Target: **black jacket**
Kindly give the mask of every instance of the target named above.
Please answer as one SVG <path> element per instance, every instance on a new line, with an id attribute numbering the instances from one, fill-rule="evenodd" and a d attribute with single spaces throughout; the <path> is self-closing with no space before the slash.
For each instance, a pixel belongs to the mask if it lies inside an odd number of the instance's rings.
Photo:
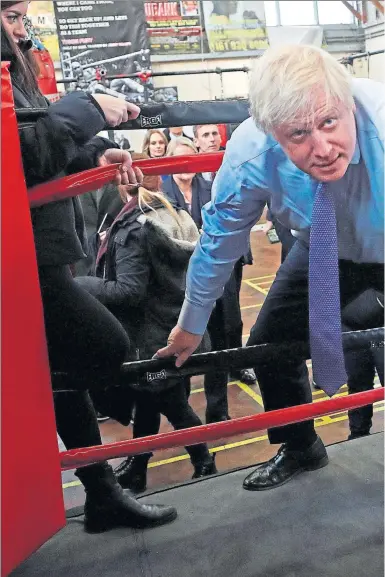
<path id="1" fill-rule="evenodd" d="M 123 202 L 120 197 L 117 187 L 113 184 L 108 184 L 101 189 L 81 195 L 80 199 L 83 211 L 87 235 L 89 237 L 97 232 L 104 219 L 106 226 L 103 226 L 103 230 L 109 228 L 123 207 Z M 108 215 L 105 220 L 106 213 Z"/>
<path id="2" fill-rule="evenodd" d="M 134 345 L 140 352 L 140 358 L 150 358 L 161 347 L 165 346 L 171 329 L 176 325 L 184 298 L 187 266 L 199 235 L 196 226 L 186 211 L 178 210 L 181 226 L 177 224 L 173 216 L 160 203 L 152 205 L 155 210 L 143 206 L 144 215 L 138 207 L 129 213 L 123 214 L 114 224 L 110 231 L 106 255 L 97 266 L 96 276 L 77 277 L 76 281 L 108 308 L 122 323 Z"/>
<path id="3" fill-rule="evenodd" d="M 13 90 L 16 109 L 27 108 L 46 108 L 46 114 L 36 120 L 19 123 L 19 133 L 23 165 L 27 187 L 31 187 L 58 177 L 95 167 L 99 156 L 108 148 L 117 147 L 115 143 L 102 138 L 93 138 L 106 124 L 104 114 L 96 102 L 84 92 L 73 92 L 52 105 L 40 94 L 27 94 L 19 83 L 13 79 Z M 87 245 L 82 211 L 78 197 L 48 204 L 31 211 L 38 265 L 57 265 L 70 264 L 85 256 Z M 10 71 L 12 79 L 12 56 L 3 51 L 1 57 L 3 61 L 11 61 Z"/>
<path id="4" fill-rule="evenodd" d="M 192 199 L 190 212 L 191 216 L 200 231 L 202 227 L 202 217 L 201 215 L 202 207 L 211 200 L 211 183 L 205 180 L 201 175 L 197 174 L 192 181 Z M 184 197 L 172 176 L 168 176 L 162 183 L 162 190 L 167 197 L 175 203 L 175 205 L 187 211 L 188 209 Z"/>

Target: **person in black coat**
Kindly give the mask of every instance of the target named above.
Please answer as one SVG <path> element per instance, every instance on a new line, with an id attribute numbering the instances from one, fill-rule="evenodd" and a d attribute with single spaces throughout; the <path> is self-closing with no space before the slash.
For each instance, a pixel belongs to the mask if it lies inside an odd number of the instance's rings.
<path id="1" fill-rule="evenodd" d="M 199 236 L 198 230 L 188 213 L 172 206 L 162 194 L 142 187 L 130 189 L 122 185 L 119 189 L 124 203 L 124 207 L 103 239 L 96 260 L 95 276 L 79 277 L 75 280 L 107 307 L 120 320 L 136 349 L 136 359 L 150 359 L 161 346 L 166 344 L 169 331 L 178 318 L 184 297 L 186 272 L 189 260 Z M 199 418 L 188 403 L 185 378 L 163 379 L 155 378 L 149 386 L 136 388 L 135 403 L 134 438 L 157 434 L 160 426 L 160 414 L 164 414 L 176 430 L 202 425 Z M 115 471 L 118 479 L 122 486 L 138 492 L 145 490 L 147 466 L 151 454 L 142 454 L 126 460 Z M 130 422 L 130 413 L 120 394 L 117 401 L 113 390 L 107 389 L 93 396 L 98 409 L 127 426 Z M 205 442 L 186 447 L 194 468 L 193 479 L 217 472 Z M 161 180 L 157 177 L 145 177 L 144 182 L 148 186 L 148 180 L 157 180 L 157 190 Z"/>
<path id="2" fill-rule="evenodd" d="M 93 263 L 93 254 L 91 246 L 94 234 L 107 230 L 111 225 L 123 206 L 121 199 L 114 184 L 108 184 L 98 190 L 87 193 L 80 196 L 80 200 L 83 212 L 86 234 L 88 241 L 89 248 L 87 257 L 75 263 L 74 268 L 74 276 L 83 276 L 90 273 Z"/>
<path id="3" fill-rule="evenodd" d="M 87 391 L 91 387 L 120 382 L 120 366 L 130 345 L 124 329 L 108 310 L 75 283 L 68 266 L 85 255 L 87 249 L 82 212 L 79 200 L 75 198 L 51 203 L 32 210 L 31 212 L 43 306 L 50 367 L 54 389 L 71 390 L 54 394 L 57 429 L 67 449 L 102 444 L 94 409 Z M 29 2 L 7 2 L 1 1 L 1 59 L 9 62 L 14 98 L 16 108 L 44 108 L 47 112 L 36 120 L 18 128 L 26 183 L 28 187 L 68 174 L 103 164 L 120 162 L 121 166 L 116 179 L 118 183 L 135 182 L 140 175 L 132 170 L 130 155 L 107 140 L 93 137 L 107 125 L 114 126 L 137 116 L 140 109 L 124 101 L 103 95 L 90 96 L 80 91 L 66 96 L 51 106 L 38 89 L 32 54 L 28 53 L 33 43 L 24 40 L 26 35 L 23 22 Z M 125 495 L 116 480 L 111 467 L 105 462 L 78 469 L 76 473 L 86 489 L 85 528 L 93 532 L 100 532 L 118 525 L 142 527 L 156 525 L 173 520 L 177 514 L 174 508 L 142 505 L 132 497 Z"/>

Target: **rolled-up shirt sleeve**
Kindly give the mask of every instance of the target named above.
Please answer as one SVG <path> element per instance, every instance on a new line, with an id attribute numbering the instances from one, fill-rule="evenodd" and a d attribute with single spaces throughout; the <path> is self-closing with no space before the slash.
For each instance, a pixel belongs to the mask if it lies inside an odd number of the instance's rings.
<path id="1" fill-rule="evenodd" d="M 215 302 L 222 294 L 225 285 L 230 276 L 236 261 L 249 250 L 248 242 L 251 228 L 260 219 L 269 193 L 255 173 L 252 176 L 253 185 L 249 180 L 248 169 L 243 166 L 234 167 L 226 158 L 213 183 L 215 189 L 211 201 L 202 208 L 203 233 L 191 258 L 187 275 L 186 293 L 178 323 L 181 328 L 193 334 L 203 334 Z"/>

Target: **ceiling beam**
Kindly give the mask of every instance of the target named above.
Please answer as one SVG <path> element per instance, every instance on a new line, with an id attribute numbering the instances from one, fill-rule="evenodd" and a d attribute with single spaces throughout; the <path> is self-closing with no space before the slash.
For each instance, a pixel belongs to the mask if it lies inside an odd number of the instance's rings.
<path id="1" fill-rule="evenodd" d="M 341 0 L 341 1 L 352 14 L 359 20 L 363 23 L 366 23 L 367 21 L 367 17 L 365 11 L 364 13 L 364 10 L 362 14 L 354 8 L 353 7 L 347 0 Z"/>
<path id="2" fill-rule="evenodd" d="M 384 14 L 384 7 L 382 3 L 380 1 L 376 0 L 370 0 L 373 5 L 383 14 Z"/>

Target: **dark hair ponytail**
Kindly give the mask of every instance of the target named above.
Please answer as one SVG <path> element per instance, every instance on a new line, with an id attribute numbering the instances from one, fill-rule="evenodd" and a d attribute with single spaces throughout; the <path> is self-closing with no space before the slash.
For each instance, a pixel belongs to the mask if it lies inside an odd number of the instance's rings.
<path id="1" fill-rule="evenodd" d="M 17 44 L 12 40 L 1 22 L 1 50 L 2 60 L 8 60 L 11 62 L 10 71 L 12 80 L 21 88 L 28 93 L 39 94 L 40 92 L 38 85 L 37 78 L 39 71 L 38 66 L 33 54 L 30 49 L 33 44 L 27 40 Z M 1 11 L 8 8 L 17 3 L 9 1 L 1 1 Z"/>

